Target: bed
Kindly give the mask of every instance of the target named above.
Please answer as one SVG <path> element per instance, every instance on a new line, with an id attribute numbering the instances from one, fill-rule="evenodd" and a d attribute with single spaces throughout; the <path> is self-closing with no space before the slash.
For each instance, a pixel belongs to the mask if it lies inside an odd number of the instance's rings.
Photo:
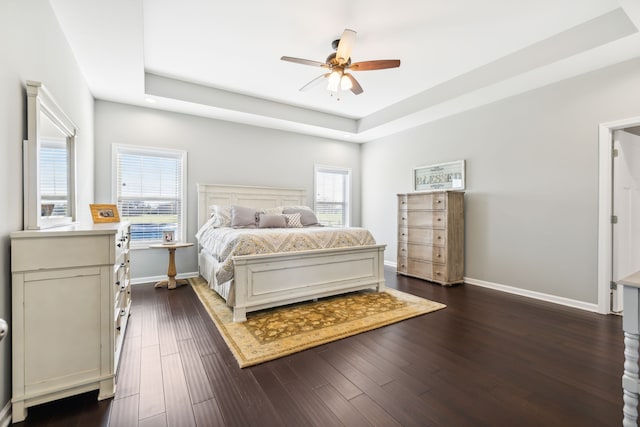
<path id="1" fill-rule="evenodd" d="M 384 290 L 385 285 L 383 268 L 385 245 L 366 238 L 366 229 L 355 228 L 347 239 L 361 239 L 363 243 L 344 247 L 337 247 L 269 253 L 232 255 L 232 276 L 216 274 L 222 261 L 214 256 L 198 240 L 198 266 L 200 275 L 208 282 L 210 287 L 224 298 L 233 310 L 233 321 L 238 322 L 245 321 L 248 312 L 365 289 Z M 198 200 L 198 230 L 201 237 L 203 227 L 211 218 L 210 206 L 240 206 L 264 210 L 284 206 L 306 206 L 305 190 L 281 188 L 208 184 L 197 184 Z M 319 228 L 319 232 L 329 232 L 329 229 Z M 292 233 L 291 229 L 284 229 L 282 233 Z M 348 229 L 342 229 L 344 233 L 352 231 Z"/>

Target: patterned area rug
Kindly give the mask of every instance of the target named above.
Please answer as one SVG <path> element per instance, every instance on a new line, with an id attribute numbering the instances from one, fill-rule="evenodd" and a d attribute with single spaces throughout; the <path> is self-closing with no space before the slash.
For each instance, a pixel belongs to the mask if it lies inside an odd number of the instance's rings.
<path id="1" fill-rule="evenodd" d="M 218 294 L 208 288 L 206 281 L 202 278 L 193 278 L 189 281 L 237 360 L 241 368 L 258 364 L 313 347 L 424 314 L 445 308 L 445 305 L 392 289 L 387 289 L 383 292 L 364 291 L 333 297 L 324 298 L 317 301 L 294 304 L 277 308 L 248 313 L 246 322 L 236 323 L 232 322 L 232 310 Z"/>

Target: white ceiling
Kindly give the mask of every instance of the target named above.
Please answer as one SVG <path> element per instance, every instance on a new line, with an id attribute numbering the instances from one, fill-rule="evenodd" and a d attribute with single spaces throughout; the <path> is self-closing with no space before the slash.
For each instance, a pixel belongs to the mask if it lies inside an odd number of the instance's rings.
<path id="1" fill-rule="evenodd" d="M 49 0 L 95 98 L 358 142 L 368 141 L 565 78 L 640 56 L 640 2 L 636 0 L 419 0 L 327 0 L 312 3 L 298 0 L 245 1 L 187 0 Z M 347 91 L 337 100 L 322 85 L 304 93 L 297 90 L 325 70 L 279 60 L 283 55 L 323 62 L 332 51 L 330 42 L 340 36 L 346 27 L 358 32 L 351 60 L 401 59 L 401 68 L 353 72 L 365 91 L 357 96 Z M 157 101 L 152 105 L 144 100 L 150 97 Z"/>

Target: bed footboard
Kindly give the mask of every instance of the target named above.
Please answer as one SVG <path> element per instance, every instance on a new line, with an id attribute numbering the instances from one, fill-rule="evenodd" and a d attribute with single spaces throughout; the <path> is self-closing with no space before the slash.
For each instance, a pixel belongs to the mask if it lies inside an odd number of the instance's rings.
<path id="1" fill-rule="evenodd" d="M 238 256 L 234 258 L 235 303 L 233 309 L 233 322 L 245 321 L 247 312 L 370 288 L 381 291 L 385 288 L 384 271 L 384 250 L 387 245 L 371 245 L 367 246 L 259 255 Z"/>

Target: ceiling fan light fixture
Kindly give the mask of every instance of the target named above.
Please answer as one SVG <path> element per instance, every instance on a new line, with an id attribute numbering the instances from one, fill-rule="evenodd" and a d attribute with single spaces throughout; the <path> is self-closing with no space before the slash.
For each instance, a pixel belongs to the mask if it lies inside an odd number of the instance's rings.
<path id="1" fill-rule="evenodd" d="M 337 94 L 339 95 L 340 91 L 350 91 L 356 95 L 362 94 L 363 90 L 360 84 L 351 73 L 345 73 L 345 71 L 363 71 L 396 68 L 400 66 L 400 59 L 371 60 L 352 63 L 351 57 L 351 53 L 355 40 L 356 32 L 349 29 L 345 29 L 341 37 L 333 41 L 331 45 L 335 51 L 328 56 L 324 63 L 310 60 L 286 56 L 282 56 L 280 60 L 323 68 L 329 71 L 317 77 L 299 89 L 305 91 L 325 79 L 328 81 L 326 89 L 330 91 L 332 95 Z"/>
<path id="2" fill-rule="evenodd" d="M 335 70 L 333 71 L 332 71 L 328 78 L 328 83 L 327 88 L 328 90 L 333 92 L 337 92 L 341 82 L 342 73 L 336 70 Z"/>
<path id="3" fill-rule="evenodd" d="M 340 82 L 340 86 L 341 90 L 349 90 L 353 87 L 351 79 L 345 74 L 341 77 Z"/>

